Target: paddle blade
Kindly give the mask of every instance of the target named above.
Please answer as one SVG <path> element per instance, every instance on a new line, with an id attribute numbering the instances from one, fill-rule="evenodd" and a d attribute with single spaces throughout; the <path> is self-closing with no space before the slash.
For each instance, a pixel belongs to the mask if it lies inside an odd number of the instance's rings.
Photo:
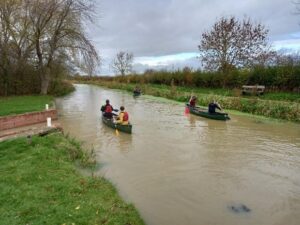
<path id="1" fill-rule="evenodd" d="M 119 133 L 118 129 L 115 130 L 115 131 L 115 132 L 118 137 Z"/>
<path id="2" fill-rule="evenodd" d="M 190 111 L 188 107 L 186 107 L 185 110 L 184 114 L 186 115 L 190 113 Z"/>

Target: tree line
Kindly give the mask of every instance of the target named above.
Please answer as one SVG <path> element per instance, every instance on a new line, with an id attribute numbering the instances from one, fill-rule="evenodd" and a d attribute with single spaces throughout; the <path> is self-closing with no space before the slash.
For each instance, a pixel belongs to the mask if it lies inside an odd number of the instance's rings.
<path id="1" fill-rule="evenodd" d="M 99 60 L 98 53 L 86 34 L 85 29 L 86 24 L 94 22 L 95 14 L 93 10 L 95 7 L 94 2 L 89 0 L 1 0 L 0 5 L 0 95 L 38 93 L 47 94 L 52 85 L 58 84 L 66 74 L 67 75 L 75 70 L 86 71 L 91 74 L 93 70 L 98 64 Z"/>
<path id="2" fill-rule="evenodd" d="M 239 20 L 233 16 L 228 17 L 222 17 L 216 21 L 210 30 L 203 32 L 201 40 L 198 46 L 199 53 L 199 60 L 202 65 L 202 69 L 195 70 L 188 67 L 174 71 L 161 70 L 157 71 L 151 69 L 144 72 L 142 76 L 132 74 L 126 77 L 124 71 L 118 70 L 120 75 L 114 79 L 123 82 L 165 84 L 169 85 L 172 81 L 177 85 L 183 85 L 205 87 L 225 87 L 230 88 L 235 87 L 239 87 L 244 84 L 259 84 L 268 86 L 269 88 L 281 90 L 299 90 L 300 86 L 300 59 L 299 55 L 294 53 L 290 54 L 274 51 L 268 39 L 269 30 L 262 24 L 253 22 L 250 18 L 246 18 Z M 121 63 L 117 63 L 121 69 L 125 62 Z M 133 62 L 132 57 L 130 63 Z"/>
<path id="3" fill-rule="evenodd" d="M 62 86 L 62 81 L 67 75 L 82 73 L 92 75 L 99 64 L 99 56 L 95 48 L 85 32 L 85 27 L 95 21 L 95 2 L 91 0 L 1 0 L 0 5 L 0 95 L 40 93 L 45 94 L 61 89 L 65 90 L 67 86 Z M 111 65 L 116 74 L 121 75 L 121 80 L 168 84 L 174 79 L 175 84 L 211 87 L 236 87 L 242 84 L 263 84 L 278 88 L 292 90 L 299 87 L 299 72 L 300 58 L 296 55 L 279 54 L 273 50 L 268 39 L 269 30 L 262 24 L 253 22 L 249 17 L 239 20 L 235 16 L 222 17 L 208 30 L 203 32 L 201 40 L 198 46 L 199 54 L 199 66 L 202 62 L 202 69 L 194 70 L 190 68 L 174 71 L 163 71 L 146 70 L 143 77 L 137 77 L 132 70 L 134 59 L 133 53 L 129 53 L 122 51 L 117 54 Z M 127 74 L 132 74 L 127 79 L 122 78 Z"/>
<path id="4" fill-rule="evenodd" d="M 240 89 L 243 85 L 265 85 L 268 91 L 288 91 L 300 93 L 300 66 L 299 61 L 295 62 L 292 57 L 288 63 L 284 65 L 267 67 L 257 66 L 250 69 L 234 69 L 225 76 L 219 72 L 214 72 L 198 70 L 193 70 L 188 67 L 174 71 L 160 70 L 147 70 L 142 74 L 129 74 L 125 76 L 120 75 L 115 77 L 109 76 L 102 77 L 96 76 L 92 77 L 84 76 L 74 76 L 75 80 L 82 81 L 96 81 L 100 80 L 124 83 L 145 84 L 149 83 L 154 84 L 172 85 L 190 87 L 221 88 L 236 88 Z"/>

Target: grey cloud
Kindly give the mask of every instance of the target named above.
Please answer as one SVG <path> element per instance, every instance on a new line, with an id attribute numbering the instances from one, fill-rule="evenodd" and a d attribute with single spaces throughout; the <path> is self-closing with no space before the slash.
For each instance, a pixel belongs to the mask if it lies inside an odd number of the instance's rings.
<path id="1" fill-rule="evenodd" d="M 141 73 L 148 69 L 160 70 L 164 70 L 173 71 L 178 69 L 182 69 L 185 67 L 189 67 L 193 69 L 200 69 L 200 67 L 201 67 L 198 59 L 196 58 L 189 58 L 189 59 L 178 61 L 179 60 L 175 60 L 171 62 L 167 65 L 164 64 L 162 65 L 148 66 L 150 65 L 139 63 L 135 63 L 134 66 L 134 71 L 137 73 Z"/>
<path id="2" fill-rule="evenodd" d="M 200 41 L 201 33 L 210 28 L 215 21 L 222 16 L 234 15 L 240 18 L 247 16 L 251 17 L 255 21 L 262 22 L 270 31 L 270 40 L 275 41 L 289 38 L 291 34 L 297 32 L 299 28 L 300 16 L 295 15 L 295 6 L 290 0 L 245 0 L 241 1 L 233 0 L 170 0 L 98 0 L 98 11 L 100 16 L 98 29 L 91 29 L 90 33 L 91 39 L 95 41 L 98 49 L 109 58 L 113 57 L 115 53 L 121 50 L 125 50 L 134 53 L 136 57 L 149 56 L 158 56 L 181 53 L 182 52 L 197 52 L 197 46 Z"/>

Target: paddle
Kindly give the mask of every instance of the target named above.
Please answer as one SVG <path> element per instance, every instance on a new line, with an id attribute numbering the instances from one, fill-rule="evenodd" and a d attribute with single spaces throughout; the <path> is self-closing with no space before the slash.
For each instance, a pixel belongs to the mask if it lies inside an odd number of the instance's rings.
<path id="1" fill-rule="evenodd" d="M 119 136 L 119 132 L 117 128 L 117 125 L 115 125 L 115 129 L 116 127 L 115 132 L 118 137 Z"/>
<path id="2" fill-rule="evenodd" d="M 116 122 L 114 122 L 115 124 L 115 130 L 116 136 L 119 136 L 119 131 L 118 131 Z M 117 115 L 113 113 L 113 116 L 117 117 L 119 115 Z M 114 109 L 114 111 L 115 111 L 115 110 Z M 114 117 L 114 119 L 115 119 L 115 118 Z"/>

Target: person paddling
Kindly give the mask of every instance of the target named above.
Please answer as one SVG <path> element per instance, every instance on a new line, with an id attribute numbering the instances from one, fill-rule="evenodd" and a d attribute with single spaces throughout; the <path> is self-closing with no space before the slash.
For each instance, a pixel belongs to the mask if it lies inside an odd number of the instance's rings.
<path id="1" fill-rule="evenodd" d="M 215 101 L 211 102 L 208 106 L 208 109 L 209 113 L 216 113 L 215 109 L 216 110 L 217 109 L 222 110 L 222 109 L 218 103 L 214 100 Z"/>
<path id="2" fill-rule="evenodd" d="M 135 94 L 141 94 L 141 89 L 137 86 L 136 86 L 133 92 Z"/>
<path id="3" fill-rule="evenodd" d="M 189 106 L 195 108 L 196 106 L 197 101 L 197 97 L 196 96 L 192 96 L 189 101 Z"/>
<path id="4" fill-rule="evenodd" d="M 111 107 L 110 102 L 107 98 L 106 103 L 106 104 L 101 107 L 101 111 L 103 112 L 103 116 L 107 118 L 112 119 L 113 117 L 113 110 L 114 110 L 112 106 Z"/>
<path id="5" fill-rule="evenodd" d="M 125 111 L 125 107 L 123 106 L 120 107 L 120 112 L 117 118 L 116 122 L 117 124 L 128 125 L 129 123 L 129 114 Z"/>

